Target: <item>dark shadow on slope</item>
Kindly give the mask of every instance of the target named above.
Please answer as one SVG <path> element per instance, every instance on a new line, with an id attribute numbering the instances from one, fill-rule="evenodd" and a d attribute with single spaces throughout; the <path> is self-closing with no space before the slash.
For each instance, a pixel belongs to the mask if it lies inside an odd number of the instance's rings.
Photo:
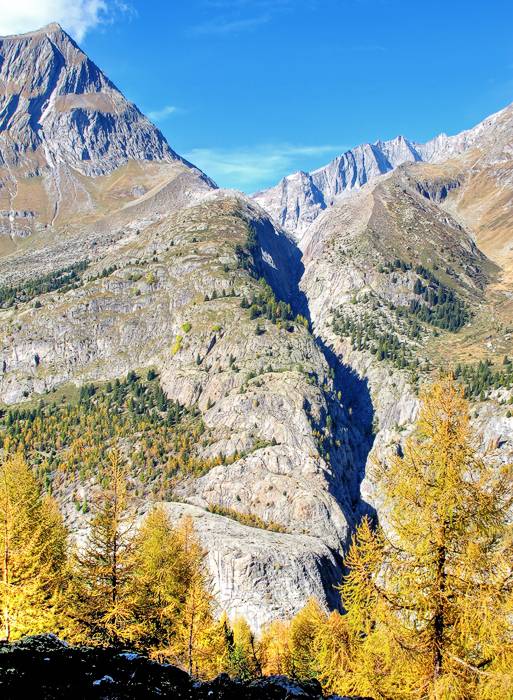
<path id="1" fill-rule="evenodd" d="M 341 610 L 341 600 L 337 587 L 345 573 L 342 552 L 347 550 L 354 530 L 364 515 L 377 519 L 375 509 L 361 497 L 361 484 L 365 477 L 368 458 L 374 442 L 374 411 L 367 379 L 361 377 L 352 367 L 343 363 L 330 346 L 313 333 L 314 340 L 327 362 L 333 382 L 332 388 L 318 383 L 325 397 L 327 409 L 315 420 L 306 399 L 304 407 L 315 435 L 327 435 L 329 448 L 319 440 L 318 449 L 331 467 L 328 485 L 329 490 L 336 500 L 348 524 L 348 536 L 346 541 L 341 543 L 343 551 L 333 551 L 335 566 L 325 566 L 322 577 L 327 597 L 332 607 Z M 277 232 L 271 221 L 263 217 L 254 219 L 250 222 L 257 244 L 251 251 L 257 275 L 264 277 L 273 290 L 277 298 L 290 304 L 294 313 L 303 315 L 313 328 L 308 299 L 300 286 L 305 270 L 300 249 L 292 238 L 282 232 Z"/>
<path id="2" fill-rule="evenodd" d="M 364 513 L 375 519 L 376 514 L 374 508 L 363 500 L 361 494 L 361 483 L 365 477 L 368 458 L 374 442 L 374 410 L 367 379 L 362 377 L 351 367 L 343 363 L 333 350 L 320 338 L 316 336 L 316 342 L 334 373 L 333 381 L 335 397 L 342 396 L 341 404 L 336 397 L 334 406 L 330 406 L 331 411 L 338 411 L 342 408 L 349 431 L 349 438 L 352 454 L 352 483 L 345 483 L 351 497 L 351 517 L 347 520 L 355 526 Z"/>
<path id="3" fill-rule="evenodd" d="M 267 218 L 254 221 L 253 224 L 260 249 L 256 256 L 255 263 L 258 271 L 270 285 L 278 299 L 289 303 L 294 313 L 303 315 L 310 323 L 310 315 L 307 297 L 298 285 L 304 273 L 304 266 L 302 260 L 302 253 L 293 239 L 281 232 L 277 232 L 271 221 Z"/>
<path id="4" fill-rule="evenodd" d="M 361 377 L 349 366 L 343 363 L 333 350 L 322 339 L 314 335 L 315 340 L 333 373 L 334 392 L 324 392 L 329 413 L 321 417 L 320 424 L 311 427 L 324 432 L 328 425 L 334 442 L 342 437 L 342 430 L 347 427 L 351 453 L 351 467 L 349 471 L 341 450 L 333 449 L 330 455 L 333 469 L 330 490 L 337 500 L 349 525 L 354 528 L 364 513 L 375 518 L 375 510 L 361 498 L 360 486 L 365 476 L 367 460 L 374 441 L 374 411 L 367 379 Z M 307 297 L 299 286 L 305 270 L 301 252 L 294 240 L 283 233 L 278 233 L 269 219 L 261 219 L 252 223 L 261 249 L 255 261 L 259 271 L 271 286 L 277 298 L 290 304 L 295 314 L 302 314 L 311 325 L 311 316 Z"/>

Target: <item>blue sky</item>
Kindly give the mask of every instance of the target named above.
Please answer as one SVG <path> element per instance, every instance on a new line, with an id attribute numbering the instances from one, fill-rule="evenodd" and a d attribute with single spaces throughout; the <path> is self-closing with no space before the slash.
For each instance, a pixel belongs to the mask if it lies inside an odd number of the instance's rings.
<path id="1" fill-rule="evenodd" d="M 121 90 L 157 123 L 175 150 L 192 160 L 221 185 L 251 191 L 273 184 L 290 171 L 317 168 L 345 149 L 362 142 L 390 138 L 400 133 L 417 140 L 426 140 L 441 131 L 453 133 L 472 126 L 482 118 L 513 101 L 513 1 L 433 0 L 427 4 L 404 0 L 150 0 L 74 0 L 74 17 L 66 0 L 50 0 L 55 16 L 79 38 L 82 46 Z M 47 0 L 17 0 L 22 4 L 43 6 Z M 82 26 L 75 17 L 78 6 L 85 12 Z"/>

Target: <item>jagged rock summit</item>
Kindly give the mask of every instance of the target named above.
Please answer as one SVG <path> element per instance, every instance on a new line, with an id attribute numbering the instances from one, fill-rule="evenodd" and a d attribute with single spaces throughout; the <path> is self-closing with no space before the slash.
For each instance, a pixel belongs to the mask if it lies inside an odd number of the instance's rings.
<path id="1" fill-rule="evenodd" d="M 159 130 L 128 100 L 58 24 L 53 23 L 37 31 L 0 38 L 0 232 L 14 238 L 24 237 L 47 227 L 61 227 L 80 218 L 83 214 L 90 219 L 119 209 L 183 174 L 187 175 L 193 188 L 208 189 L 215 185 L 197 169 L 175 153 Z M 117 178 L 108 177 L 115 172 Z"/>
<path id="2" fill-rule="evenodd" d="M 160 131 L 131 103 L 123 95 L 95 64 L 85 55 L 69 35 L 56 22 L 34 32 L 0 38 L 0 161 L 2 165 L 20 168 L 28 175 L 37 175 L 46 167 L 54 168 L 63 162 L 85 175 L 104 175 L 126 163 L 129 159 L 138 160 L 171 162 L 179 158 L 169 146 Z"/>
<path id="3" fill-rule="evenodd" d="M 411 141 L 401 135 L 391 140 L 360 145 L 343 153 L 328 164 L 310 173 L 299 171 L 283 178 L 276 186 L 256 193 L 253 198 L 282 226 L 301 240 L 306 230 L 322 211 L 332 206 L 342 197 L 407 163 L 439 163 L 473 148 L 485 141 L 490 149 L 502 134 L 507 135 L 513 119 L 513 106 L 509 106 L 484 120 L 475 127 L 451 137 L 442 133 L 424 144 Z"/>
<path id="4" fill-rule="evenodd" d="M 333 204 L 337 197 L 346 192 L 358 189 L 378 176 L 392 170 L 402 163 L 422 160 L 413 143 L 401 136 L 393 140 L 361 145 L 344 153 L 325 166 L 310 173 L 301 171 L 285 177 L 274 187 L 254 195 L 254 199 L 275 218 L 279 224 L 300 237 L 302 232 L 313 222 L 322 211 Z"/>

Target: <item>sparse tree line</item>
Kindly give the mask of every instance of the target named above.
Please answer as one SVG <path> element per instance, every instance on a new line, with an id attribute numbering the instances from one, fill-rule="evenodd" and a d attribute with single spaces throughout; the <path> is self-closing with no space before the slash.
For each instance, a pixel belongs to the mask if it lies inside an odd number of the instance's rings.
<path id="1" fill-rule="evenodd" d="M 332 328 L 336 334 L 350 339 L 352 350 L 369 351 L 380 361 L 390 361 L 396 368 L 410 371 L 412 380 L 416 382 L 420 373 L 430 371 L 432 367 L 428 360 L 421 361 L 414 353 L 408 343 L 392 331 L 382 329 L 381 325 L 371 313 L 365 313 L 361 319 L 356 319 L 338 309 L 333 316 Z M 501 362 L 494 364 L 489 358 L 472 364 L 457 364 L 453 371 L 454 377 L 464 388 L 465 398 L 484 401 L 493 389 L 511 389 L 513 385 L 513 360 L 505 354 Z M 411 334 L 410 329 L 401 327 L 401 331 L 408 339 L 417 339 L 419 335 L 416 328 Z M 400 319 L 404 314 L 404 307 L 395 309 Z"/>
<path id="2" fill-rule="evenodd" d="M 261 252 L 257 234 L 253 226 L 249 225 L 246 239 L 244 245 L 236 244 L 235 249 L 235 254 L 237 258 L 237 267 L 248 271 L 253 278 L 258 281 L 260 288 L 259 293 L 253 293 L 250 299 L 243 295 L 240 306 L 249 310 L 251 319 L 266 318 L 273 323 L 285 323 L 289 321 L 294 321 L 309 328 L 308 320 L 301 314 L 294 314 L 290 304 L 277 300 L 273 290 L 263 276 L 261 268 Z"/>
<path id="3" fill-rule="evenodd" d="M 259 279 L 260 291 L 257 293 L 253 293 L 249 300 L 246 296 L 243 296 L 240 304 L 241 308 L 248 309 L 251 320 L 261 318 L 265 318 L 275 324 L 280 322 L 289 327 L 288 321 L 294 321 L 308 328 L 309 326 L 307 319 L 300 314 L 295 315 L 290 305 L 283 301 L 278 301 L 270 285 L 262 278 Z"/>
<path id="4" fill-rule="evenodd" d="M 81 284 L 81 273 L 85 271 L 89 265 L 89 261 L 82 261 L 69 266 L 28 281 L 15 286 L 0 286 L 0 308 L 7 308 L 19 303 L 27 302 L 40 295 L 53 291 L 60 290 L 64 292 L 77 287 Z"/>
<path id="5" fill-rule="evenodd" d="M 455 369 L 455 377 L 461 381 L 465 388 L 465 397 L 485 400 L 491 390 L 504 388 L 509 389 L 513 387 L 513 364 L 511 359 L 506 354 L 502 361 L 502 365 L 494 367 L 490 360 L 482 360 L 478 363 L 467 365 L 458 364 Z"/>
<path id="6" fill-rule="evenodd" d="M 371 314 L 366 313 L 361 320 L 357 320 L 339 310 L 335 313 L 332 325 L 334 332 L 340 336 L 349 337 L 353 350 L 361 351 L 366 350 L 370 352 L 380 361 L 389 361 L 398 369 L 409 370 L 415 379 L 421 367 L 420 360 L 415 356 L 409 343 L 401 339 L 395 332 L 381 329 L 381 324 L 372 318 Z M 406 335 L 409 329 L 404 329 Z"/>
<path id="7" fill-rule="evenodd" d="M 116 450 L 111 450 L 92 501 L 88 536 L 72 549 L 59 511 L 19 452 L 5 457 L 0 468 L 0 529 L 1 579 L 0 595 L 3 635 L 11 639 L 30 633 L 52 631 L 72 641 L 91 644 L 113 644 L 131 648 L 177 664 L 200 676 L 211 677 L 222 671 L 246 678 L 279 672 L 303 679 L 317 677 L 329 693 L 367 695 L 380 700 L 496 700 L 513 697 L 513 530 L 510 519 L 513 502 L 513 465 L 494 465 L 481 458 L 474 449 L 466 402 L 458 385 L 444 378 L 422 392 L 423 402 L 417 428 L 399 453 L 374 466 L 381 501 L 382 525 L 363 519 L 347 552 L 340 590 L 345 613 L 327 612 L 313 599 L 293 619 L 272 621 L 256 639 L 244 619 L 216 618 L 204 566 L 205 555 L 189 519 L 172 525 L 163 506 L 154 506 L 136 528 L 124 462 Z"/>
<path id="8" fill-rule="evenodd" d="M 470 320 L 471 314 L 466 304 L 456 295 L 454 291 L 442 283 L 433 272 L 419 263 L 414 269 L 412 264 L 396 258 L 394 261 L 378 267 L 378 272 L 389 274 L 397 271 L 406 272 L 414 270 L 417 276 L 414 283 L 413 292 L 418 298 L 412 299 L 407 307 L 398 307 L 397 311 L 401 314 L 407 313 L 415 317 L 421 322 L 452 332 L 457 332 Z M 447 275 L 451 272 L 446 269 Z"/>
<path id="9" fill-rule="evenodd" d="M 421 321 L 442 329 L 457 333 L 470 319 L 470 313 L 465 303 L 457 296 L 453 290 L 447 287 L 429 270 L 421 265 L 417 265 L 415 271 L 418 276 L 414 284 L 413 290 L 418 299 L 411 300 L 409 306 L 409 312 L 414 315 Z"/>
<path id="10" fill-rule="evenodd" d="M 160 385 L 155 371 L 150 369 L 144 377 L 132 371 L 124 378 L 98 385 L 88 384 L 82 386 L 77 400 L 55 401 L 50 400 L 29 406 L 0 410 L 0 444 L 12 451 L 20 451 L 35 469 L 46 488 L 59 488 L 63 479 L 71 479 L 76 483 L 76 506 L 87 511 L 87 504 L 78 495 L 85 483 L 95 474 L 104 460 L 107 448 L 124 444 L 130 447 L 130 475 L 138 484 L 138 495 L 152 494 L 163 499 L 170 498 L 176 481 L 186 475 L 200 475 L 213 466 L 222 462 L 222 458 L 207 460 L 199 457 L 195 448 L 199 441 L 207 439 L 200 412 L 194 408 L 187 408 L 167 398 Z"/>

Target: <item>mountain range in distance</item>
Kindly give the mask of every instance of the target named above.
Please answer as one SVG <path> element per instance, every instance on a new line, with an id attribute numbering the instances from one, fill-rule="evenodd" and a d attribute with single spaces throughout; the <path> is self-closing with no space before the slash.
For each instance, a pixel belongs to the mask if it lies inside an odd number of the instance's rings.
<path id="1" fill-rule="evenodd" d="M 341 555 L 361 514 L 381 510 L 379 487 L 367 470 L 371 459 L 399 450 L 418 413 L 418 388 L 441 369 L 455 371 L 472 402 L 472 420 L 484 449 L 504 462 L 513 455 L 513 374 L 509 360 L 513 341 L 513 106 L 507 107 L 468 131 L 419 144 L 403 138 L 358 146 L 311 173 L 299 172 L 252 196 L 218 188 L 208 176 L 175 152 L 157 128 L 126 98 L 58 25 L 53 24 L 34 32 L 0 39 L 0 435 L 9 431 L 8 414 L 18 410 L 64 411 L 79 404 L 81 387 L 93 387 L 96 397 L 87 412 L 93 422 L 96 405 L 126 415 L 106 387 L 134 372 L 144 387 L 131 397 L 142 413 L 154 410 L 151 395 L 165 408 L 180 406 L 180 430 L 188 450 L 160 441 L 165 431 L 156 416 L 152 439 L 159 449 L 147 451 L 144 431 L 136 420 L 124 434 L 107 437 L 129 457 L 141 513 L 160 500 L 173 520 L 191 514 L 206 550 L 218 609 L 245 616 L 256 630 L 269 620 L 292 615 L 314 594 L 325 606 L 336 607 Z M 78 436 L 69 432 L 55 445 L 45 444 L 29 458 L 42 470 L 77 538 L 87 529 L 87 515 L 77 507 L 95 489 L 94 461 L 79 476 L 70 457 Z"/>

